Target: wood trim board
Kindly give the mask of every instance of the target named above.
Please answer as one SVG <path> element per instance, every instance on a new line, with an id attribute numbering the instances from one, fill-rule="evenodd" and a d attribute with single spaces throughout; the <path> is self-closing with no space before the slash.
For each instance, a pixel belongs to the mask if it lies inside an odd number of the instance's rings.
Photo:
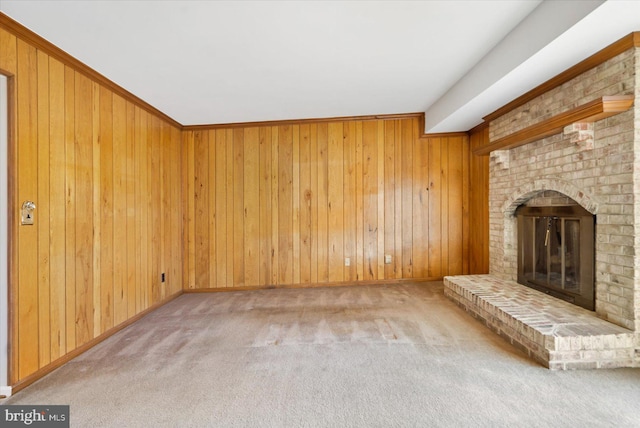
<path id="1" fill-rule="evenodd" d="M 313 288 L 336 287 L 364 286 L 367 285 L 384 285 L 404 283 L 421 283 L 442 281 L 444 277 L 425 277 L 423 278 L 403 278 L 357 281 L 342 281 L 319 283 L 277 284 L 279 285 L 257 286 L 225 287 L 199 288 L 195 289 L 184 289 L 184 294 L 212 293 L 238 291 L 271 290 L 282 289 L 296 289 Z"/>
<path id="2" fill-rule="evenodd" d="M 214 124 L 190 125 L 185 125 L 182 130 L 189 131 L 197 131 L 217 129 L 228 129 L 272 126 L 303 125 L 336 122 L 357 121 L 390 120 L 396 120 L 416 118 L 423 121 L 424 116 L 424 112 L 415 112 L 411 113 L 389 114 L 333 117 L 300 119 L 280 120 L 267 121 L 245 122 Z"/>

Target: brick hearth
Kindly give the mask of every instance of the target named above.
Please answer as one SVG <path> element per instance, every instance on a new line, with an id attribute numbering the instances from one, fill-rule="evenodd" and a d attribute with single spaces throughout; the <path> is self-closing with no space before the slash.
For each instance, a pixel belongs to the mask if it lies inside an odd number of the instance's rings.
<path id="1" fill-rule="evenodd" d="M 592 312 L 513 282 L 490 275 L 471 275 L 463 276 L 444 277 L 445 295 L 512 344 L 543 365 L 553 370 L 633 367 L 640 367 L 640 342 L 634 332 L 600 319 Z"/>

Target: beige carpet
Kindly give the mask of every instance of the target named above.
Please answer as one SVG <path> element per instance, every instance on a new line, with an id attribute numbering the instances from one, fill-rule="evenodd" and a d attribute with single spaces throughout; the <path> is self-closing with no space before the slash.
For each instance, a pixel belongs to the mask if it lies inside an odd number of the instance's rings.
<path id="1" fill-rule="evenodd" d="M 563 372 L 552 372 L 529 360 L 445 298 L 441 283 L 428 283 L 183 295 L 1 404 L 70 404 L 72 427 L 254 427 L 410 427 L 414 426 L 561 427 L 640 427 L 640 369 Z"/>

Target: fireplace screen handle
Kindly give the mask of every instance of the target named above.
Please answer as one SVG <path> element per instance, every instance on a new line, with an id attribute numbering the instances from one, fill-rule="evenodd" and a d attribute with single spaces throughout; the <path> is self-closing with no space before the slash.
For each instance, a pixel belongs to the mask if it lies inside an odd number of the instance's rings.
<path id="1" fill-rule="evenodd" d="M 545 236 L 544 246 L 547 247 L 548 247 L 550 235 L 550 231 L 552 222 L 552 217 L 548 217 L 547 226 Z"/>

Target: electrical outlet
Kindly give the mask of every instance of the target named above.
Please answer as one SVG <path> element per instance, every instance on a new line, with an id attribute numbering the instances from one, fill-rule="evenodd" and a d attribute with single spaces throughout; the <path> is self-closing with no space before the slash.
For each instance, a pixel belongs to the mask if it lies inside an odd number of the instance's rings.
<path id="1" fill-rule="evenodd" d="M 164 283 L 165 281 L 165 273 L 162 273 L 161 276 L 161 282 Z"/>
<path id="2" fill-rule="evenodd" d="M 392 256 L 388 254 L 386 255 L 385 256 L 385 264 L 391 264 L 392 262 Z"/>
<path id="3" fill-rule="evenodd" d="M 350 263 L 350 258 L 346 257 L 348 258 L 345 258 L 345 266 L 348 266 L 346 267 L 350 266 L 351 262 Z"/>

